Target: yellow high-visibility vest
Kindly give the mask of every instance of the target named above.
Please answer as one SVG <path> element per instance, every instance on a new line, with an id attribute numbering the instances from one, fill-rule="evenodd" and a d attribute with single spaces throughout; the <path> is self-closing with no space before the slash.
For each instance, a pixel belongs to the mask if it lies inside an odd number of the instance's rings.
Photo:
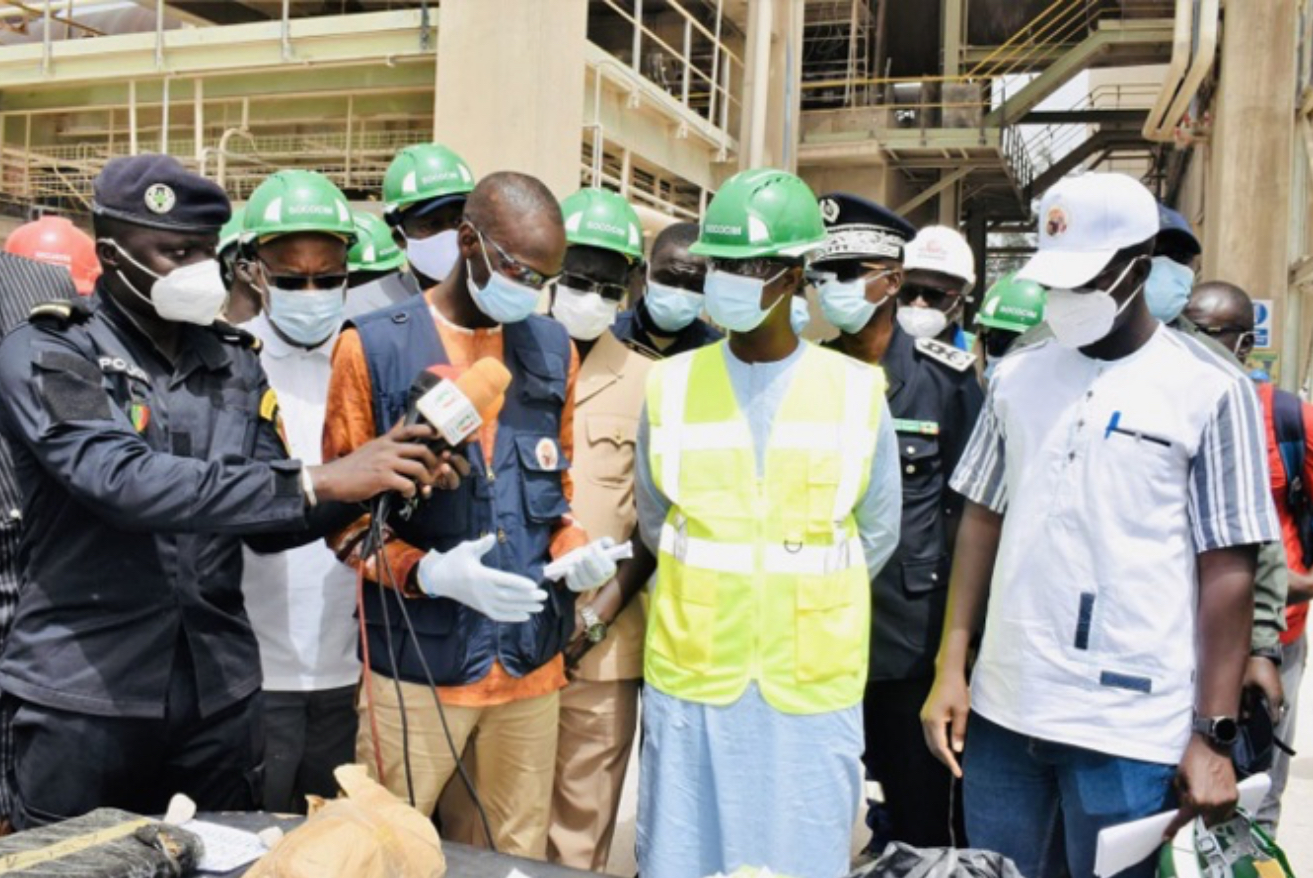
<path id="1" fill-rule="evenodd" d="M 644 667 L 645 681 L 665 693 L 698 703 L 732 704 L 754 680 L 768 704 L 786 713 L 811 714 L 845 708 L 861 702 L 867 674 L 871 600 L 867 569 L 853 511 L 868 487 L 885 385 L 882 371 L 808 343 L 772 426 L 762 476 L 758 477 L 751 431 L 731 387 L 724 342 L 657 364 L 649 375 L 646 400 L 650 430 L 649 462 L 654 484 L 672 504 L 661 531 L 656 585 L 650 603 Z"/>

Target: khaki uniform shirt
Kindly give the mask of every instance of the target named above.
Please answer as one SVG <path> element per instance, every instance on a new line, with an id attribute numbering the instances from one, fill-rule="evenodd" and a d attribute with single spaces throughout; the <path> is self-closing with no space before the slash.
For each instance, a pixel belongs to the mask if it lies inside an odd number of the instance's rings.
<path id="1" fill-rule="evenodd" d="M 572 514 L 593 540 L 607 535 L 619 542 L 635 538 L 637 517 L 634 495 L 634 460 L 638 426 L 645 395 L 646 377 L 653 361 L 606 332 L 600 337 L 581 364 L 576 390 L 575 445 L 571 471 L 574 484 Z M 610 627 L 606 638 L 587 653 L 576 670 L 576 677 L 592 681 L 641 679 L 645 626 L 644 595 L 632 601 Z M 579 597 L 581 606 L 591 601 L 592 594 Z"/>

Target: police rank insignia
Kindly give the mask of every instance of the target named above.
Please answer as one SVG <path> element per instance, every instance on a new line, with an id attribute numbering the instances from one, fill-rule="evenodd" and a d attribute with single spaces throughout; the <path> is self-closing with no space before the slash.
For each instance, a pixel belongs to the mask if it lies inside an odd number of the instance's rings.
<path id="1" fill-rule="evenodd" d="M 290 455 L 290 445 L 281 416 L 281 412 L 276 393 L 272 388 L 267 388 L 261 399 L 259 413 L 261 419 L 273 425 L 282 443 L 285 452 Z"/>
<path id="2" fill-rule="evenodd" d="M 971 353 L 957 348 L 934 339 L 923 339 L 916 340 L 915 345 L 918 352 L 956 371 L 965 372 L 975 364 L 975 356 Z"/>

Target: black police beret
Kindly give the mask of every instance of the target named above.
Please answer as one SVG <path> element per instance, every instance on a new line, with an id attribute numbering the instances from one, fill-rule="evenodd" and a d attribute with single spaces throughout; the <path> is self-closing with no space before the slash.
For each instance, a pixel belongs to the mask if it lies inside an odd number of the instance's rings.
<path id="1" fill-rule="evenodd" d="M 916 229 L 910 222 L 882 205 L 857 196 L 845 193 L 830 193 L 820 197 L 819 203 L 827 233 L 827 239 L 822 252 L 813 259 L 813 264 L 827 260 L 858 258 L 886 258 L 902 260 L 904 245 L 915 237 Z"/>
<path id="2" fill-rule="evenodd" d="M 187 170 L 175 159 L 166 155 L 149 154 L 111 159 L 94 181 L 94 213 L 130 223 L 167 230 L 208 232 L 217 231 L 231 216 L 231 205 L 225 192 L 217 184 Z"/>

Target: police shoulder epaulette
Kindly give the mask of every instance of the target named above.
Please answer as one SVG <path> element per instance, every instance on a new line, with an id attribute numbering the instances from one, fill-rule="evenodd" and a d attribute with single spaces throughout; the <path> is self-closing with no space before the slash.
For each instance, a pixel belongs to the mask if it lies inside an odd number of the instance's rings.
<path id="1" fill-rule="evenodd" d="M 258 353 L 263 348 L 263 343 L 258 337 L 243 329 L 221 320 L 216 320 L 208 327 L 218 334 L 221 339 L 227 343 L 233 344 L 248 348 Z"/>
<path id="2" fill-rule="evenodd" d="M 958 372 L 966 372 L 974 366 L 975 358 L 973 354 L 931 338 L 916 339 L 915 346 L 917 351 L 927 357 Z"/>
<path id="3" fill-rule="evenodd" d="M 53 323 L 62 328 L 74 323 L 81 323 L 91 316 L 92 311 L 88 304 L 82 301 L 72 300 L 53 300 L 33 306 L 29 312 L 29 320 L 33 322 Z"/>

